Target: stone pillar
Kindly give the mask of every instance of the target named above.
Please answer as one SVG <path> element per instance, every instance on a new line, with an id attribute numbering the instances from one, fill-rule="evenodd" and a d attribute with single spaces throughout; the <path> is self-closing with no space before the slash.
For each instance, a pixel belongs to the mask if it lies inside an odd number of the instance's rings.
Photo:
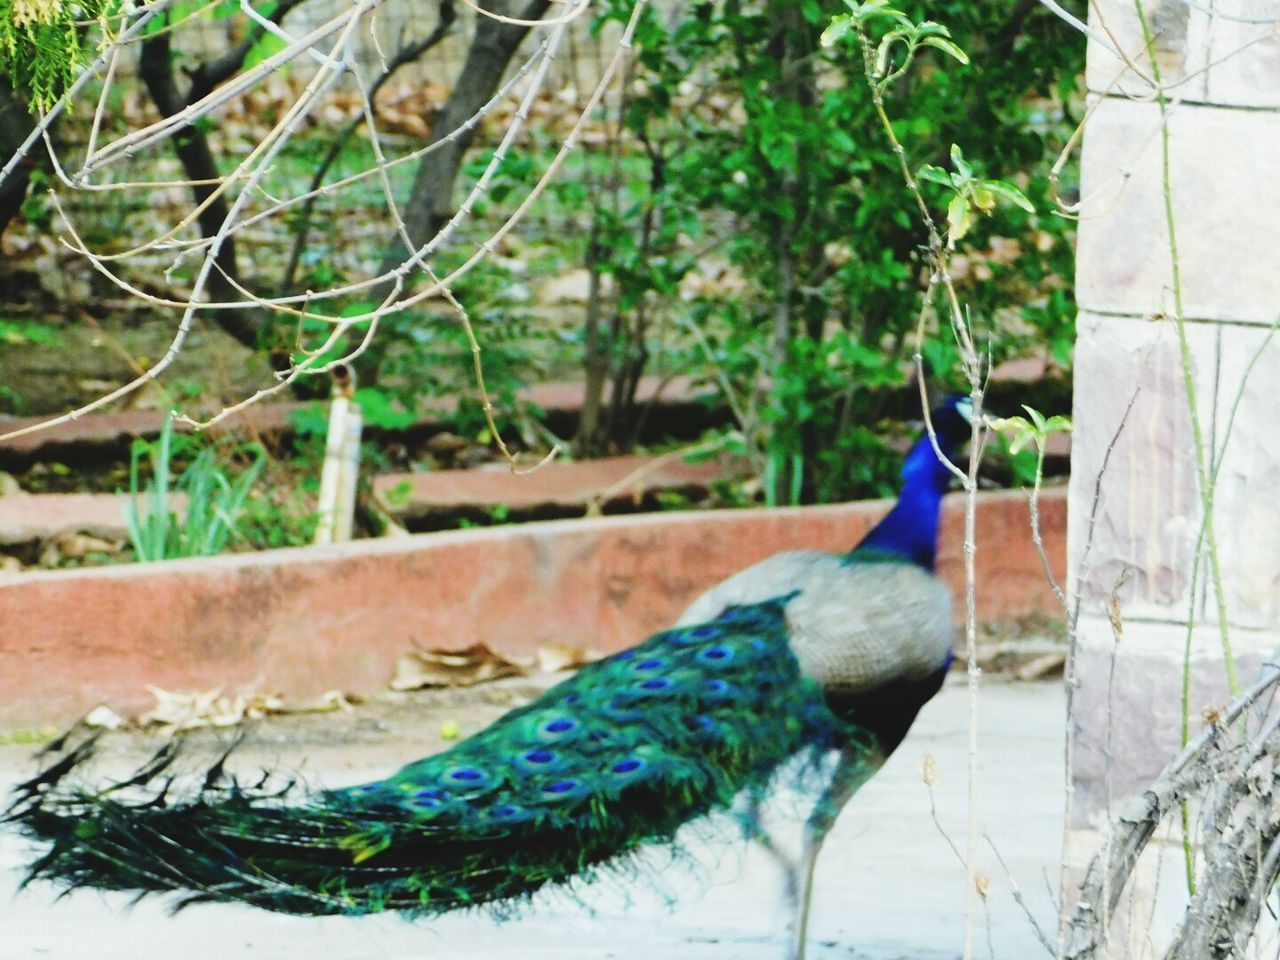
<path id="1" fill-rule="evenodd" d="M 1203 562 L 1200 588 L 1191 592 L 1192 562 L 1202 511 L 1179 342 L 1162 176 L 1161 110 L 1148 84 L 1100 41 L 1090 40 L 1087 75 L 1092 113 L 1085 128 L 1077 270 L 1078 322 L 1069 541 L 1071 579 L 1084 563 L 1075 724 L 1074 828 L 1082 832 L 1073 859 L 1093 844 L 1086 832 L 1105 819 L 1109 805 L 1148 785 L 1178 748 L 1184 652 L 1190 624 L 1192 736 L 1202 727 L 1201 711 L 1228 701 L 1214 595 Z M 1280 306 L 1280 0 L 1144 0 L 1169 103 L 1170 173 L 1190 367 L 1205 443 L 1220 451 L 1237 397 L 1235 421 L 1218 482 L 1215 513 L 1231 639 L 1242 684 L 1247 684 L 1268 654 L 1280 646 L 1280 333 L 1263 348 Z M 1133 0 L 1103 0 L 1092 5 L 1091 25 L 1149 75 L 1151 68 Z M 1098 488 L 1101 463 L 1135 390 L 1136 398 Z M 1124 630 L 1117 643 L 1107 608 L 1114 591 Z M 1168 850 L 1173 887 L 1177 894 L 1180 852 Z M 1100 495 L 1091 545 L 1088 526 L 1097 488 Z M 1143 948 L 1123 944 L 1116 955 L 1143 955 Z"/>

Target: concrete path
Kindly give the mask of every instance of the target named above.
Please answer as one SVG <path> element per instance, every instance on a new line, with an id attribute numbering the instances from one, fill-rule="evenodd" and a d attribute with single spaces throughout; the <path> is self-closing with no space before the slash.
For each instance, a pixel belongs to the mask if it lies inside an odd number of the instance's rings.
<path id="1" fill-rule="evenodd" d="M 739 842 L 707 842 L 705 829 L 689 833 L 692 859 L 648 856 L 635 877 L 624 874 L 578 891 L 540 896 L 519 918 L 500 923 L 485 915 L 462 915 L 411 924 L 395 917 L 309 919 L 285 917 L 233 906 L 200 906 L 171 917 L 163 900 L 146 901 L 130 909 L 127 897 L 82 891 L 58 901 L 48 885 L 15 893 L 19 870 L 33 851 L 13 836 L 0 836 L 0 957 L 12 960 L 227 960 L 248 956 L 268 960 L 412 960 L 435 958 L 552 960 L 782 960 L 785 922 L 777 868 L 768 856 Z M 880 774 L 848 805 L 822 856 L 814 908 L 810 960 L 949 960 L 960 955 L 963 937 L 964 869 L 930 815 L 930 797 L 919 773 L 926 753 L 935 757 L 938 783 L 933 792 L 941 825 L 963 851 L 967 818 L 967 694 L 962 684 L 952 684 L 926 708 L 904 745 Z M 1061 839 L 1064 702 L 1059 684 L 991 685 L 981 693 L 982 764 L 979 809 L 986 830 L 1045 930 L 1053 935 L 1055 914 L 1045 879 L 1056 886 Z M 1019 960 L 1045 955 L 1011 893 L 1010 882 L 985 840 L 979 850 L 980 871 L 990 877 L 987 912 L 977 916 L 975 956 Z M 28 771 L 8 760 L 0 769 L 0 789 L 6 790 Z M 774 814 L 785 817 L 795 805 L 782 797 Z M 331 782 L 352 779 L 349 763 Z"/>

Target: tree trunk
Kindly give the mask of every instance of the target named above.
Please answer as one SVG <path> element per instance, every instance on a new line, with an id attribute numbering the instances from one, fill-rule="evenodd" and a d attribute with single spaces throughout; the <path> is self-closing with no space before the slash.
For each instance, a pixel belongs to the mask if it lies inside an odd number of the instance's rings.
<path id="1" fill-rule="evenodd" d="M 200 73 L 193 75 L 193 84 L 185 97 L 179 90 L 173 72 L 173 59 L 169 31 L 163 31 L 145 39 L 141 46 L 139 73 L 156 107 L 164 117 L 173 116 L 211 90 L 213 85 L 207 82 L 201 83 Z M 220 175 L 214 155 L 204 131 L 197 125 L 190 125 L 173 135 L 174 150 L 188 179 L 195 181 L 190 188 L 194 201 L 200 205 L 214 192 Z M 207 285 L 210 296 L 217 301 L 241 300 L 242 295 L 230 281 L 238 278 L 235 236 L 230 234 L 223 238 L 213 269 L 208 274 Z M 254 352 L 263 346 L 259 322 L 244 309 L 212 311 L 212 318 L 227 334 Z M 209 238 L 217 234 L 227 219 L 229 209 L 224 193 L 202 210 L 197 219 L 202 237 Z M 287 364 L 288 356 L 277 357 L 273 355 L 273 362 Z"/>
<path id="2" fill-rule="evenodd" d="M 589 278 L 589 286 L 584 325 L 583 367 L 585 380 L 583 401 L 576 433 L 573 442 L 573 455 L 578 458 L 599 453 L 604 389 L 610 367 L 609 348 L 601 333 L 604 306 L 601 285 L 600 261 L 601 255 L 598 239 L 598 221 L 593 220 L 592 234 L 589 240 L 585 260 Z"/>
<path id="3" fill-rule="evenodd" d="M 28 99 L 19 91 L 15 90 L 6 77 L 0 75 L 0 166 L 12 157 L 35 126 L 35 117 L 30 113 Z M 18 213 L 25 199 L 31 173 L 35 169 L 47 169 L 48 162 L 44 155 L 43 147 L 38 145 L 31 154 L 18 163 L 8 176 L 0 184 L 0 236 Z"/>
<path id="4" fill-rule="evenodd" d="M 531 28 L 524 25 L 501 22 L 479 14 L 473 39 L 455 86 L 432 124 L 432 142 L 438 142 L 472 118 L 497 90 L 510 61 Z M 404 215 L 407 235 L 413 244 L 420 247 L 434 237 L 453 214 L 453 189 L 465 154 L 475 131 L 468 131 L 422 158 Z M 513 0 L 493 0 L 485 4 L 485 9 L 497 14 L 533 21 L 541 18 L 549 5 L 549 0 L 530 0 L 522 5 Z M 392 235 L 381 271 L 390 271 L 400 264 L 407 254 L 398 235 Z M 377 290 L 377 299 L 383 299 L 391 293 L 392 285 L 388 283 Z"/>
<path id="5" fill-rule="evenodd" d="M 310 197 L 303 203 L 297 217 L 293 247 L 281 281 L 282 291 L 294 291 L 297 272 L 306 248 L 316 202 L 319 198 L 319 192 L 328 174 L 351 138 L 366 120 L 362 114 L 351 119 L 334 137 L 309 184 Z M 386 63 L 365 92 L 365 98 L 372 107 L 375 103 L 378 93 L 400 68 L 419 59 L 448 36 L 456 19 L 455 0 L 440 0 L 437 26 L 433 31 L 421 40 L 403 43 Z"/>
<path id="6" fill-rule="evenodd" d="M 780 171 L 778 189 L 792 200 L 792 218 L 778 225 L 777 285 L 772 320 L 772 357 L 775 373 L 786 363 L 792 338 L 804 337 L 819 341 L 822 335 L 824 305 L 805 292 L 807 283 L 822 255 L 821 248 L 802 241 L 801 229 L 810 216 L 814 190 L 809 177 L 806 146 L 801 142 L 793 169 Z M 812 60 L 817 44 L 817 30 L 804 19 L 800 5 L 792 0 L 774 0 L 771 17 L 776 25 L 768 49 L 779 61 L 779 78 L 774 88 L 774 99 L 790 101 L 811 115 L 818 98 Z M 815 468 L 823 440 L 815 423 L 807 422 L 799 426 L 801 477 L 795 477 L 796 463 L 779 464 L 773 491 L 777 503 L 789 503 L 797 489 L 801 503 L 816 500 Z"/>
<path id="7" fill-rule="evenodd" d="M 236 73 L 263 32 L 262 27 L 256 27 L 233 47 L 216 58 L 202 62 L 189 72 L 190 86 L 184 95 L 179 89 L 174 73 L 170 30 L 162 31 L 145 39 L 141 47 L 139 72 L 149 93 L 163 117 L 170 117 L 203 98 Z M 196 182 L 190 188 L 196 204 L 201 204 L 214 193 L 220 172 L 207 136 L 198 125 L 190 125 L 175 134 L 173 140 L 175 152 L 188 178 Z M 215 323 L 238 342 L 252 350 L 268 349 L 273 366 L 283 370 L 290 365 L 290 354 L 283 342 L 273 343 L 263 336 L 263 320 L 247 309 L 211 311 Z M 227 234 L 221 243 L 214 267 L 208 274 L 208 291 L 215 300 L 234 301 L 243 297 L 232 281 L 239 281 L 234 234 Z M 214 237 L 228 218 L 229 207 L 224 193 L 215 199 L 197 216 L 203 238 Z M 278 23 L 303 0 L 283 0 L 272 10 L 271 19 Z"/>

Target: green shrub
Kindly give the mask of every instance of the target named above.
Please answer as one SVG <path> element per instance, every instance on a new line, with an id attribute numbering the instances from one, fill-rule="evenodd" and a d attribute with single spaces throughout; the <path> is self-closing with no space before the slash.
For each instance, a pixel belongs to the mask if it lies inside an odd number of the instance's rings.
<path id="1" fill-rule="evenodd" d="M 185 557 L 210 556 L 223 552 L 231 538 L 240 536 L 237 524 L 253 486 L 265 466 L 266 453 L 258 444 L 244 445 L 253 455 L 252 462 L 234 477 L 218 462 L 218 451 L 213 445 L 200 450 L 174 481 L 174 456 L 185 443 L 175 444 L 170 415 L 156 441 L 136 440 L 131 449 L 129 497 L 124 502 L 125 521 L 137 560 L 145 562 Z M 179 520 L 172 494 L 183 493 L 187 503 Z M 144 458 L 149 462 L 151 476 L 142 487 L 141 469 Z"/>

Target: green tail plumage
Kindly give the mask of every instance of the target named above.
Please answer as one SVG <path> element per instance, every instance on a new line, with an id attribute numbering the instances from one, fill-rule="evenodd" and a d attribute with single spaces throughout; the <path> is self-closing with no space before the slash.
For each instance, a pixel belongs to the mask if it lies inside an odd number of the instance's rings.
<path id="1" fill-rule="evenodd" d="M 181 891 L 189 901 L 226 899 L 301 914 L 363 913 L 391 909 L 425 914 L 522 898 L 548 884 L 563 882 L 647 843 L 670 841 L 682 823 L 728 805 L 741 790 L 763 787 L 781 762 L 807 747 L 827 748 L 837 741 L 837 724 L 815 682 L 803 676 L 789 645 L 784 598 L 726 610 L 712 622 L 661 632 L 639 646 L 594 664 L 446 752 L 412 763 L 385 780 L 341 790 L 273 795 L 238 785 L 215 768 L 192 799 L 168 799 L 169 752 L 129 781 L 129 788 L 161 783 L 158 795 L 128 801 L 120 787 L 94 792 L 64 784 L 88 750 L 73 750 L 21 789 L 8 817 L 52 846 L 30 873 L 68 885 L 139 891 Z"/>

